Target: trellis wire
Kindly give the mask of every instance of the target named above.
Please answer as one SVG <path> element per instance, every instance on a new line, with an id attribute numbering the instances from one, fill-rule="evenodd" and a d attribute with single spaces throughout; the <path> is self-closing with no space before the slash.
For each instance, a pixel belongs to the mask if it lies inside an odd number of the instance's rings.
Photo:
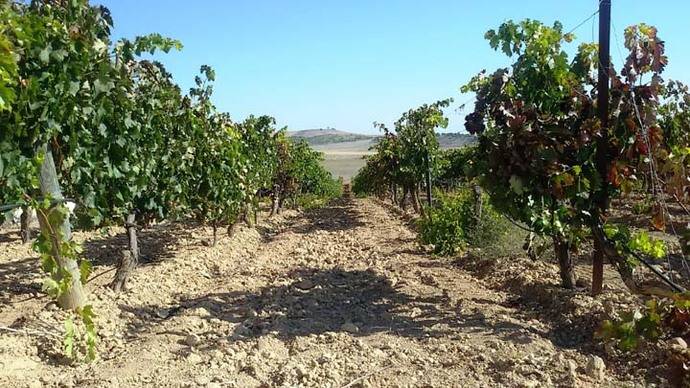
<path id="1" fill-rule="evenodd" d="M 0 213 L 2 213 L 26 206 L 27 206 L 27 203 L 24 203 L 20 202 L 18 203 L 14 203 L 10 204 L 0 205 Z M 51 205 L 57 205 L 62 203 L 71 202 L 75 202 L 73 199 L 65 198 L 61 199 L 54 199 L 50 201 Z"/>

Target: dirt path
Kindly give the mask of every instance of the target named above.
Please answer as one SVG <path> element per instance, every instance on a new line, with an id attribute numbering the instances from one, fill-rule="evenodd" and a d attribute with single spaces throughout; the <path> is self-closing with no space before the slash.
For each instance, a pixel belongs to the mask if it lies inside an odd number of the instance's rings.
<path id="1" fill-rule="evenodd" d="M 277 386 L 344 387 L 440 387 L 635 386 L 606 371 L 599 378 L 587 375 L 588 354 L 559 342 L 551 321 L 521 312 L 513 293 L 499 291 L 447 259 L 434 258 L 420 251 L 413 232 L 400 219 L 372 199 L 345 199 L 331 206 L 306 214 L 291 213 L 274 221 L 261 223 L 257 230 L 243 229 L 232 239 L 226 238 L 215 248 L 201 244 L 208 230 L 177 230 L 176 239 L 165 242 L 165 260 L 139 268 L 128 294 L 114 295 L 104 287 L 110 275 L 102 276 L 90 286 L 101 329 L 100 359 L 92 364 L 69 367 L 57 356 L 59 343 L 53 339 L 0 332 L 0 386 L 73 386 L 118 387 L 145 386 L 268 387 Z M 60 323 L 62 314 L 44 300 L 20 301 L 23 295 L 9 291 L 0 295 L 7 302 L 0 311 L 0 323 L 21 329 L 44 329 Z M 11 258 L 3 257 L 0 276 L 33 257 L 27 248 L 13 241 L 0 242 L 0 247 L 9 247 Z M 31 280 L 17 290 L 35 289 L 38 276 L 25 274 Z M 118 245 L 111 242 L 91 247 L 101 254 Z M 96 271 L 107 271 L 113 263 L 103 260 Z"/>

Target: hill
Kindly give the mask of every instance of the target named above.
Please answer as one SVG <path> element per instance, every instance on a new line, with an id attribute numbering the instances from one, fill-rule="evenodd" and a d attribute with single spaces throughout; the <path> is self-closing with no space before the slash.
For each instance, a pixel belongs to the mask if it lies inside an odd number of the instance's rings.
<path id="1" fill-rule="evenodd" d="M 370 146 L 375 143 L 379 136 L 354 133 L 330 128 L 323 129 L 311 129 L 287 132 L 289 136 L 294 138 L 303 139 L 313 146 L 321 146 L 322 150 L 327 152 L 328 145 L 333 144 L 335 149 L 345 148 L 350 149 L 355 148 L 362 152 L 366 152 Z M 442 149 L 461 147 L 475 142 L 475 138 L 469 134 L 459 133 L 442 133 L 438 135 L 439 142 Z M 353 143 L 351 145 L 346 143 Z"/>
<path id="2" fill-rule="evenodd" d="M 471 135 L 462 133 L 442 133 L 438 134 L 438 138 L 441 149 L 457 148 L 472 144 L 476 141 L 475 137 Z"/>
<path id="3" fill-rule="evenodd" d="M 294 138 L 304 139 L 306 141 L 311 145 L 317 145 L 352 142 L 374 139 L 376 136 L 357 134 L 330 128 L 326 128 L 324 129 L 311 129 L 289 132 L 288 135 Z"/>
<path id="4" fill-rule="evenodd" d="M 295 138 L 301 138 L 305 140 L 315 149 L 324 153 L 324 166 L 335 176 L 343 177 L 348 182 L 365 163 L 363 157 L 371 153 L 370 148 L 378 142 L 379 136 L 357 134 L 331 129 L 318 129 L 293 132 L 289 134 Z M 475 142 L 475 138 L 471 135 L 459 133 L 443 133 L 438 135 L 441 149 L 458 148 Z"/>

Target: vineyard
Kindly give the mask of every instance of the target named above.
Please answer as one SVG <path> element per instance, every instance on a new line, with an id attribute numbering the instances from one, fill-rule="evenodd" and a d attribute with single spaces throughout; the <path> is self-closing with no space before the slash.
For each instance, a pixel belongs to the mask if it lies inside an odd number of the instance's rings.
<path id="1" fill-rule="evenodd" d="M 241 121 L 215 107 L 214 90 L 220 83 L 213 68 L 204 64 L 186 92 L 161 61 L 168 52 L 184 50 L 180 41 L 157 34 L 114 40 L 111 11 L 86 0 L 0 0 L 0 387 L 92 387 L 169 386 L 191 387 L 568 386 L 690 386 L 690 262 L 690 90 L 681 81 L 664 78 L 668 60 L 662 29 L 641 23 L 624 29 L 619 68 L 612 63 L 609 46 L 610 1 L 600 1 L 600 42 L 580 42 L 558 22 L 506 21 L 485 33 L 487 48 L 506 55 L 507 67 L 481 71 L 459 89 L 474 98 L 460 107 L 449 97 L 408 110 L 392 125 L 373 123 L 379 135 L 358 173 L 347 183 L 324 168 L 324 155 L 266 115 L 250 115 Z M 458 148 L 440 149 L 438 131 L 448 127 L 450 110 L 465 108 L 465 129 L 476 141 Z"/>

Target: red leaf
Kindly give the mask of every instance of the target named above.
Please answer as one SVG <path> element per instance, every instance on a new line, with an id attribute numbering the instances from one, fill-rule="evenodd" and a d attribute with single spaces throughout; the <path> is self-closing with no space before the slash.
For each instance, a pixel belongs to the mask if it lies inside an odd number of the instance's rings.
<path id="1" fill-rule="evenodd" d="M 662 142 L 663 138 L 663 133 L 660 127 L 656 126 L 652 126 L 654 127 L 649 128 L 649 140 L 651 144 L 652 147 L 655 147 Z"/>
<path id="2" fill-rule="evenodd" d="M 617 167 L 615 163 L 612 163 L 611 167 L 609 168 L 608 179 L 609 183 L 615 187 L 617 187 L 616 188 L 620 186 L 620 178 L 618 172 Z"/>
<path id="3" fill-rule="evenodd" d="M 656 229 L 660 231 L 665 230 L 665 215 L 663 207 L 658 203 L 653 206 L 652 215 L 652 226 Z"/>

